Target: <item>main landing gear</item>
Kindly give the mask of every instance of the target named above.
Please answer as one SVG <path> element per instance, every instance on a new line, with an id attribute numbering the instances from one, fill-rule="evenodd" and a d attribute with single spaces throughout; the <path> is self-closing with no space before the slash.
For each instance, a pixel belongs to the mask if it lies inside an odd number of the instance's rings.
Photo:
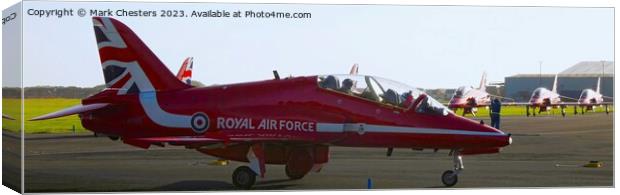
<path id="1" fill-rule="evenodd" d="M 243 189 L 249 189 L 255 184 L 257 175 L 252 169 L 247 166 L 241 166 L 234 170 L 232 177 L 233 183 L 234 185 Z"/>
<path id="2" fill-rule="evenodd" d="M 291 180 L 298 180 L 303 178 L 306 174 L 300 173 L 294 173 L 296 172 L 290 169 L 289 165 L 285 165 L 285 173 L 287 177 Z"/>
<path id="3" fill-rule="evenodd" d="M 448 170 L 443 173 L 441 177 L 441 179 L 443 183 L 446 187 L 451 187 L 455 185 L 458 181 L 458 175 L 464 168 L 463 164 L 462 157 L 459 153 L 459 151 L 455 149 L 450 152 L 453 157 L 453 160 L 454 166 L 453 170 Z"/>

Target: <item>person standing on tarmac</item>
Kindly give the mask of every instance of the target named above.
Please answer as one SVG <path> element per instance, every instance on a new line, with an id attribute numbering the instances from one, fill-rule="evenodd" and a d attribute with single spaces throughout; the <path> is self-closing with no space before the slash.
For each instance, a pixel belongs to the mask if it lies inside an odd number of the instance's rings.
<path id="1" fill-rule="evenodd" d="M 501 103 L 498 98 L 494 98 L 494 99 L 491 104 L 491 110 L 490 114 L 491 120 L 491 126 L 497 129 L 500 129 L 500 119 Z"/>

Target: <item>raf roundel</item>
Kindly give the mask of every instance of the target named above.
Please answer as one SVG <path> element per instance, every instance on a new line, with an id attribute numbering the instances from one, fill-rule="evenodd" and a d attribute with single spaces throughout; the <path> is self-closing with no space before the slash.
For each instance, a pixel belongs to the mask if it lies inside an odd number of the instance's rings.
<path id="1" fill-rule="evenodd" d="M 200 112 L 201 113 L 196 113 L 192 116 L 191 120 L 191 124 L 192 130 L 196 132 L 197 133 L 203 133 L 208 129 L 209 125 L 209 120 L 208 116 L 204 113 Z"/>

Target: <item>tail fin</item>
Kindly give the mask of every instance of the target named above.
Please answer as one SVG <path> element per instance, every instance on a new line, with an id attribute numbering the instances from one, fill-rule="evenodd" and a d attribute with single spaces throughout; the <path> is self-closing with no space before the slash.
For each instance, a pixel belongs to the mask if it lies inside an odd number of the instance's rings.
<path id="1" fill-rule="evenodd" d="M 93 23 L 105 80 L 107 88 L 119 89 L 118 94 L 126 94 L 144 91 L 160 91 L 189 88 L 183 82 L 179 81 L 131 29 L 121 22 L 112 18 L 104 17 L 93 17 Z"/>
<path id="2" fill-rule="evenodd" d="M 554 80 L 552 88 L 552 92 L 557 93 L 557 80 L 558 76 L 556 73 Z"/>
<path id="3" fill-rule="evenodd" d="M 598 77 L 596 88 L 596 93 L 600 93 L 600 87 L 601 81 L 601 77 Z"/>
<path id="4" fill-rule="evenodd" d="M 180 69 L 176 76 L 179 80 L 187 84 L 187 85 L 191 85 L 192 72 L 193 66 L 193 57 L 189 57 L 184 60 Z"/>
<path id="5" fill-rule="evenodd" d="M 352 75 L 357 75 L 358 73 L 358 67 L 359 67 L 357 63 L 353 65 L 351 69 L 349 74 Z"/>
<path id="6" fill-rule="evenodd" d="M 486 79 L 487 75 L 486 72 L 483 72 L 483 73 L 479 86 L 479 90 L 484 91 L 486 90 Z"/>

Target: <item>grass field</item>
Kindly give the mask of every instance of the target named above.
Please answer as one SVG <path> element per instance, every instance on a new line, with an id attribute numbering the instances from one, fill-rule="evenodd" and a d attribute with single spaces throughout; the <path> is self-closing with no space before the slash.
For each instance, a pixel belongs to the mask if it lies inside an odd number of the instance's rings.
<path id="1" fill-rule="evenodd" d="M 76 115 L 41 121 L 28 121 L 28 119 L 38 116 L 56 111 L 76 105 L 80 104 L 80 99 L 25 99 L 25 132 L 30 134 L 37 133 L 69 133 L 73 132 L 73 127 L 75 127 L 76 132 L 86 132 Z M 3 113 L 17 119 L 19 119 L 20 103 L 20 99 L 3 99 Z M 503 106 L 501 112 L 502 116 L 525 116 L 527 110 L 522 106 Z M 2 129 L 15 132 L 19 132 L 19 120 L 7 120 L 3 118 Z M 478 108 L 477 116 L 489 116 L 489 110 L 485 108 Z M 560 109 L 552 109 L 548 115 L 561 116 Z M 574 111 L 573 107 L 566 107 L 567 117 L 572 117 Z M 597 112 L 604 112 L 604 108 L 597 108 Z M 456 111 L 457 115 L 462 115 L 462 109 Z M 610 106 L 610 111 L 613 111 L 613 106 Z M 541 113 L 541 115 L 547 115 L 547 113 Z M 471 115 L 467 115 L 468 117 L 472 117 Z"/>
<path id="2" fill-rule="evenodd" d="M 3 118 L 2 121 L 2 129 L 4 130 L 8 130 L 12 132 L 19 132 L 20 130 L 20 117 L 21 103 L 20 99 L 4 99 L 3 97 L 2 104 L 2 113 L 3 115 L 7 115 L 17 120 L 8 120 Z"/>
<path id="3" fill-rule="evenodd" d="M 73 132 L 74 125 L 76 132 L 83 132 L 87 131 L 82 126 L 79 119 L 76 115 L 41 121 L 28 121 L 28 119 L 34 118 L 34 117 L 49 113 L 80 104 L 80 99 L 25 99 L 24 105 L 25 113 L 25 133 L 68 133 Z M 3 113 L 17 119 L 19 118 L 19 109 L 20 99 L 3 99 Z M 3 119 L 3 123 L 2 128 L 14 132 L 18 132 L 19 128 L 19 120 L 9 120 Z"/>

